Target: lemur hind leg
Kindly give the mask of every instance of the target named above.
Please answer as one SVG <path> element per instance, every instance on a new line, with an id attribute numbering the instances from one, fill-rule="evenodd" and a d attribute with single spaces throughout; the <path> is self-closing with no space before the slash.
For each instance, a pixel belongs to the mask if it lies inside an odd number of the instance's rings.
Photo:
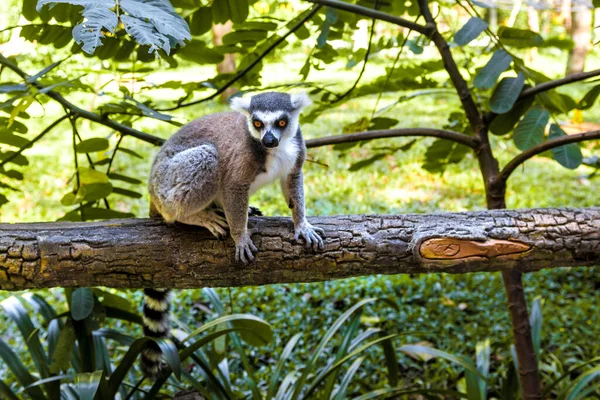
<path id="1" fill-rule="evenodd" d="M 210 206 L 216 196 L 217 184 L 218 156 L 214 146 L 207 144 L 182 151 L 169 158 L 165 157 L 154 165 L 150 181 L 150 191 L 154 200 L 153 204 L 166 222 L 171 223 L 176 221 L 187 224 L 202 226 L 208 229 L 217 237 L 225 235 L 226 222 L 224 218 L 218 215 Z"/>

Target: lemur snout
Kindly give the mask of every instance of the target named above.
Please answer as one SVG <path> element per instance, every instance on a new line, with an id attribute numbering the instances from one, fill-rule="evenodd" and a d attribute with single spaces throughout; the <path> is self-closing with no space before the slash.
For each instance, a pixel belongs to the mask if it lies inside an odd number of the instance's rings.
<path id="1" fill-rule="evenodd" d="M 263 136 L 262 141 L 263 145 L 268 148 L 273 148 L 278 146 L 279 142 L 279 141 L 272 133 L 268 132 Z"/>

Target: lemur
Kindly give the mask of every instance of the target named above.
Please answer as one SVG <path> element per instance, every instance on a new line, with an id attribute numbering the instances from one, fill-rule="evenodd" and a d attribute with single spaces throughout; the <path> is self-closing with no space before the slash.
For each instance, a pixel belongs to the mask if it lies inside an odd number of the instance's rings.
<path id="1" fill-rule="evenodd" d="M 247 226 L 250 195 L 267 184 L 279 179 L 286 202 L 291 209 L 296 241 L 302 236 L 306 245 L 316 249 L 323 249 L 324 230 L 311 225 L 306 219 L 302 167 L 305 160 L 306 150 L 299 123 L 299 115 L 302 109 L 311 103 L 307 94 L 292 94 L 268 92 L 248 97 L 234 97 L 230 104 L 234 112 L 225 112 L 205 116 L 184 126 L 161 147 L 152 165 L 149 182 L 151 216 L 161 216 L 168 223 L 178 222 L 205 227 L 217 237 L 224 237 L 228 226 L 236 247 L 235 260 L 246 264 L 254 259 L 254 253 L 258 250 L 252 241 Z M 144 318 L 144 332 L 145 336 L 169 337 L 169 291 L 161 289 L 145 289 Z M 150 346 L 142 352 L 142 370 L 147 377 L 154 378 L 162 371 L 161 353 L 157 346 Z"/>

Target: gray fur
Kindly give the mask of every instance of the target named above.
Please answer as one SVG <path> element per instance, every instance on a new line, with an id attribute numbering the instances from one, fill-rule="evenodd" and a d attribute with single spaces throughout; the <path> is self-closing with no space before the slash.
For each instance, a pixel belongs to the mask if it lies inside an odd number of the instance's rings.
<path id="1" fill-rule="evenodd" d="M 316 248 L 323 248 L 322 229 L 313 227 L 306 221 L 303 187 L 302 168 L 306 151 L 298 121 L 300 110 L 311 102 L 308 96 L 269 92 L 246 98 L 235 98 L 231 107 L 241 112 L 219 113 L 205 116 L 184 126 L 161 147 L 153 163 L 149 183 L 149 190 L 151 198 L 151 214 L 159 214 L 168 222 L 179 222 L 206 227 L 216 236 L 224 236 L 227 225 L 236 244 L 236 260 L 246 263 L 253 260 L 256 250 L 247 229 L 249 193 L 274 180 L 280 179 L 286 201 L 292 210 L 296 239 L 303 237 L 307 245 Z M 278 147 L 266 148 L 261 141 L 267 131 L 276 133 L 279 143 Z M 260 130 L 253 125 L 257 115 L 273 117 Z M 287 122 L 284 127 L 278 125 L 278 112 L 285 116 Z M 224 210 L 225 218 L 214 208 L 213 203 Z"/>

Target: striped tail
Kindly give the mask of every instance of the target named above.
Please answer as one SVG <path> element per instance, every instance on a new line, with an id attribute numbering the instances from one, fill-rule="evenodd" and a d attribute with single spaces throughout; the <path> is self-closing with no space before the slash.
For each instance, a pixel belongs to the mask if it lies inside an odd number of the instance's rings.
<path id="1" fill-rule="evenodd" d="M 170 300 L 170 289 L 144 289 L 143 324 L 144 335 L 157 338 L 166 338 L 170 337 L 170 320 L 169 316 Z M 141 352 L 141 370 L 146 377 L 153 380 L 160 376 L 163 367 L 165 363 L 159 348 L 155 343 L 150 343 L 148 347 Z"/>

